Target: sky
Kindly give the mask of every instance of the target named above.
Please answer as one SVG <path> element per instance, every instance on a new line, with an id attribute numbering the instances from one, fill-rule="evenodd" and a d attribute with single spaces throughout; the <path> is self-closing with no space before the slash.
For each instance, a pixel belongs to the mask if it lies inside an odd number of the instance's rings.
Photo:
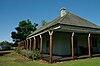
<path id="1" fill-rule="evenodd" d="M 47 22 L 49 22 L 56 18 L 60 16 L 60 10 L 63 6 L 64 7 L 67 9 L 67 12 L 71 12 L 75 14 L 92 22 L 99 26 L 100 26 L 100 0 L 0 0 L 0 42 L 3 41 L 7 40 L 6 41 L 12 42 L 11 33 L 12 31 L 16 31 L 15 28 L 16 27 L 18 26 L 19 21 L 25 20 L 29 19 L 32 23 L 37 23 L 39 24 L 38 29 L 41 25 L 41 21 L 44 20 Z"/>

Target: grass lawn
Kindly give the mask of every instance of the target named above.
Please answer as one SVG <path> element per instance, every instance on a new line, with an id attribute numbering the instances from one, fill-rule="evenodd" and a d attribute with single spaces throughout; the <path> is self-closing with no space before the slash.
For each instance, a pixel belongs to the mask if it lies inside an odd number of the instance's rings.
<path id="1" fill-rule="evenodd" d="M 0 66 L 100 66 L 100 57 L 90 58 L 91 59 L 87 58 L 89 59 L 84 59 L 73 61 L 67 61 L 58 63 L 54 63 L 52 64 L 42 61 L 36 60 L 38 61 L 30 61 L 26 59 L 21 56 L 20 57 L 17 53 L 16 55 L 16 52 L 13 50 L 9 51 L 4 51 L 7 52 L 11 52 L 11 53 L 3 55 L 4 56 L 0 56 Z"/>

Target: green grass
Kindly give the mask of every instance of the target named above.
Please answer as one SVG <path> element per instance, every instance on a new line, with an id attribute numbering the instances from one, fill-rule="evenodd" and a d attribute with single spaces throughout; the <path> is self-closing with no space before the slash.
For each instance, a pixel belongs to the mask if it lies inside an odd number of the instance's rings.
<path id="1" fill-rule="evenodd" d="M 43 61 L 38 60 L 36 61 L 30 61 L 26 59 L 25 59 L 21 56 L 19 56 L 19 55 L 14 52 L 16 51 L 10 50 L 12 51 L 8 51 L 12 53 L 8 54 L 7 54 L 3 56 L 0 56 L 0 66 L 100 66 L 100 57 L 90 58 L 78 60 L 72 61 L 68 61 L 57 63 L 55 63 L 51 64 Z"/>

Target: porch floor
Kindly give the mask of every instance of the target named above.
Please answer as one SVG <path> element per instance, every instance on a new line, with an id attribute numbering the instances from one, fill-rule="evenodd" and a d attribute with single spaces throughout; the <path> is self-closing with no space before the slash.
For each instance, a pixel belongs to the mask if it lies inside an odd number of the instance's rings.
<path id="1" fill-rule="evenodd" d="M 52 58 L 52 60 L 56 62 L 57 61 L 71 60 L 73 58 L 71 57 L 66 57 L 55 55 L 53 55 Z M 45 60 L 49 62 L 49 55 L 47 54 L 42 54 L 43 56 L 43 60 Z"/>
<path id="2" fill-rule="evenodd" d="M 65 56 L 67 57 L 63 56 L 53 55 L 52 58 L 53 62 L 57 62 L 64 61 L 72 60 L 72 57 L 70 56 Z M 49 54 L 42 54 L 42 59 L 48 61 L 49 63 Z M 83 55 L 79 56 L 75 56 L 75 59 L 81 59 L 88 58 L 88 55 Z M 100 58 L 100 54 L 93 54 L 92 57 L 96 57 L 99 56 Z"/>

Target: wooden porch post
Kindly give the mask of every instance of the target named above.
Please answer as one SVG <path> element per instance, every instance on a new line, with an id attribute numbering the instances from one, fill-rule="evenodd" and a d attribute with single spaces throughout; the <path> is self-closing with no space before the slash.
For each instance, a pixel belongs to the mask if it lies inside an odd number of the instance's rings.
<path id="1" fill-rule="evenodd" d="M 23 39 L 22 44 L 23 44 L 23 48 L 25 48 L 25 44 Z"/>
<path id="2" fill-rule="evenodd" d="M 31 41 L 31 37 L 30 40 L 30 51 L 31 49 L 31 43 L 32 45 Z"/>
<path id="3" fill-rule="evenodd" d="M 27 40 L 27 50 L 28 48 L 28 38 Z"/>
<path id="4" fill-rule="evenodd" d="M 22 39 L 22 46 L 24 49 L 24 41 Z"/>
<path id="5" fill-rule="evenodd" d="M 25 40 L 23 40 L 24 48 L 25 50 Z"/>
<path id="6" fill-rule="evenodd" d="M 23 47 L 23 41 L 21 41 L 21 47 Z"/>
<path id="7" fill-rule="evenodd" d="M 34 50 L 36 50 L 36 38 L 34 36 Z"/>
<path id="8" fill-rule="evenodd" d="M 73 32 L 71 37 L 72 49 L 72 59 L 74 59 L 74 32 Z"/>
<path id="9" fill-rule="evenodd" d="M 27 43 L 26 45 L 26 40 L 24 40 L 25 44 L 25 50 L 27 46 L 26 47 Z"/>
<path id="10" fill-rule="evenodd" d="M 42 58 L 42 36 L 40 34 L 40 61 Z"/>
<path id="11" fill-rule="evenodd" d="M 25 48 L 25 41 L 23 40 L 24 50 Z"/>
<path id="12" fill-rule="evenodd" d="M 20 48 L 20 42 L 18 42 L 18 48 Z"/>
<path id="13" fill-rule="evenodd" d="M 19 49 L 21 46 L 21 40 L 19 43 Z"/>
<path id="14" fill-rule="evenodd" d="M 19 43 L 19 49 L 21 46 L 21 40 Z"/>
<path id="15" fill-rule="evenodd" d="M 23 48 L 25 48 L 25 44 L 23 39 L 22 44 L 23 42 Z"/>
<path id="16" fill-rule="evenodd" d="M 88 49 L 89 57 L 91 57 L 91 46 L 90 43 L 91 45 L 90 40 L 90 35 L 92 34 L 89 34 L 88 37 Z"/>
<path id="17" fill-rule="evenodd" d="M 50 32 L 49 30 L 50 40 L 50 61 L 49 59 L 50 63 L 52 63 L 52 39 L 53 31 Z"/>
<path id="18" fill-rule="evenodd" d="M 27 48 L 27 38 L 26 40 L 26 50 Z"/>
<path id="19" fill-rule="evenodd" d="M 20 47 L 22 47 L 22 40 L 20 43 Z"/>

